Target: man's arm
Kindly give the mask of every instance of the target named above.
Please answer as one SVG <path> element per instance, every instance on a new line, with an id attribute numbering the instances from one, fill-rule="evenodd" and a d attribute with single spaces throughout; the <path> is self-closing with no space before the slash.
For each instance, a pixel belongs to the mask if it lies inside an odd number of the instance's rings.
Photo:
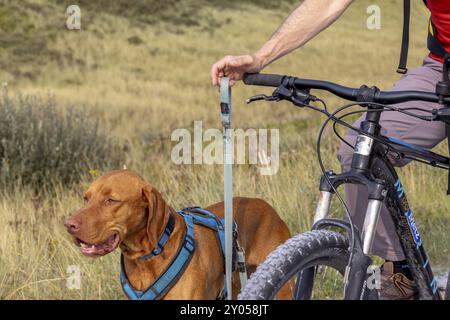
<path id="1" fill-rule="evenodd" d="M 229 76 L 234 81 L 242 79 L 244 73 L 260 72 L 267 65 L 294 50 L 302 46 L 330 25 L 340 17 L 353 0 L 304 0 L 284 21 L 274 34 L 270 38 L 256 53 L 238 56 L 226 56 L 213 65 L 211 71 L 211 76 L 213 85 L 218 86 L 220 82 L 220 78 L 224 76 Z"/>

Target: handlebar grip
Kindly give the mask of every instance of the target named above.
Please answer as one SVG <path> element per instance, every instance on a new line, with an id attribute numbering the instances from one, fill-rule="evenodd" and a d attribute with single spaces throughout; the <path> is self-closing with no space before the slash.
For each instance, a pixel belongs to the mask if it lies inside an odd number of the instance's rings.
<path id="1" fill-rule="evenodd" d="M 243 78 L 243 82 L 247 85 L 267 86 L 272 87 L 278 87 L 282 82 L 284 76 L 280 75 L 270 74 L 245 74 Z"/>

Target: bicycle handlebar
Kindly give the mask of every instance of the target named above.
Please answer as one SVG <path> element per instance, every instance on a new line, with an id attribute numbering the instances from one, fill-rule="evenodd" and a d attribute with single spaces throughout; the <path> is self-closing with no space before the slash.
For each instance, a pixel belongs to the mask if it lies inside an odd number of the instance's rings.
<path id="1" fill-rule="evenodd" d="M 273 87 L 277 87 L 284 83 L 290 84 L 299 89 L 314 89 L 325 90 L 344 99 L 351 101 L 363 101 L 362 98 L 366 97 L 367 93 L 367 87 L 356 88 L 346 87 L 332 82 L 316 80 L 305 79 L 294 77 L 271 74 L 244 74 L 243 82 L 247 85 L 252 85 Z M 435 93 L 419 91 L 387 91 L 373 90 L 373 95 L 369 97 L 371 100 L 366 102 L 371 102 L 383 104 L 392 104 L 410 101 L 412 101 L 443 102 L 446 104 L 450 104 L 450 97 L 444 97 L 441 101 L 439 96 Z"/>
<path id="2" fill-rule="evenodd" d="M 271 74 L 261 74 L 257 73 L 255 74 L 245 74 L 243 80 L 243 82 L 247 85 L 266 86 L 273 87 L 277 87 L 281 84 L 283 79 L 286 76 Z"/>

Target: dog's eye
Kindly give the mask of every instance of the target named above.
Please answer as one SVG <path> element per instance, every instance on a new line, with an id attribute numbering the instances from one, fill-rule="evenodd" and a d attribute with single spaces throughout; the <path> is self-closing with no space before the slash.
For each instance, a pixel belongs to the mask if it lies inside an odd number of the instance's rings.
<path id="1" fill-rule="evenodd" d="M 89 200 L 87 196 L 84 196 L 83 198 L 85 203 L 87 203 Z"/>
<path id="2" fill-rule="evenodd" d="M 106 204 L 114 204 L 119 202 L 121 201 L 111 198 L 107 198 L 105 201 Z"/>

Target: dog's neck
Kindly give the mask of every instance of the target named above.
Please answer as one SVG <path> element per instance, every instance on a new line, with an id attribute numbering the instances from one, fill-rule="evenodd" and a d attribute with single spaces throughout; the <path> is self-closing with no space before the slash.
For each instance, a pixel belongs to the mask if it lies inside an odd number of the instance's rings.
<path id="1" fill-rule="evenodd" d="M 185 225 L 184 220 L 180 215 L 176 214 L 173 208 L 167 206 L 169 213 L 173 216 L 175 223 L 174 228 L 162 252 L 161 253 L 146 260 L 138 259 L 151 252 L 155 247 L 149 239 L 147 231 L 145 227 L 126 239 L 120 246 L 124 259 L 124 270 L 132 286 L 136 289 L 141 291 L 147 289 L 149 286 L 167 267 L 171 263 L 183 241 L 185 233 Z M 164 219 L 160 219 L 158 229 L 158 234 L 157 239 L 159 239 L 164 231 L 167 225 L 169 214 L 167 214 Z"/>
<path id="2" fill-rule="evenodd" d="M 175 216 L 175 210 L 171 207 L 167 205 L 167 214 L 160 216 L 156 217 L 155 221 L 152 221 L 152 223 L 157 224 L 156 228 L 155 235 L 151 235 L 153 239 L 157 239 L 156 242 L 151 240 L 148 233 L 147 224 L 143 220 L 142 227 L 135 232 L 127 236 L 121 244 L 120 247 L 124 256 L 125 257 L 131 260 L 137 259 L 149 253 L 157 247 L 159 239 L 164 232 L 169 220 L 169 215 Z M 152 214 L 149 211 L 146 215 Z"/>
<path id="3" fill-rule="evenodd" d="M 124 258 L 131 260 L 135 260 L 144 255 L 150 252 L 154 249 L 148 238 L 145 228 L 143 228 L 132 235 L 128 237 L 121 243 L 120 247 Z"/>

